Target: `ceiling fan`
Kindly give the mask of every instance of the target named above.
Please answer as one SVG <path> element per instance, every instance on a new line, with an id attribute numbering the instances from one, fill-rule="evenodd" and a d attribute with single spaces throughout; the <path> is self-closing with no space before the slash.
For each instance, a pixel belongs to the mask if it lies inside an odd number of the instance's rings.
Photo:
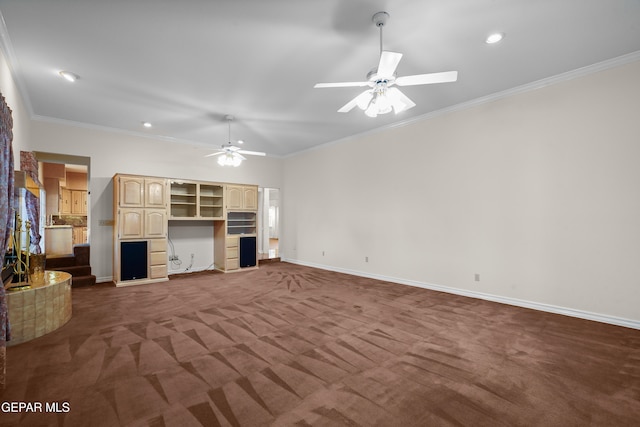
<path id="1" fill-rule="evenodd" d="M 231 115 L 227 115 L 223 118 L 228 122 L 228 143 L 221 145 L 221 148 L 215 152 L 207 155 L 204 157 L 220 156 L 218 159 L 218 163 L 222 166 L 234 166 L 236 167 L 240 165 L 242 161 L 247 159 L 242 154 L 248 155 L 265 156 L 267 153 L 261 152 L 244 150 L 232 144 L 231 139 L 231 123 L 235 118 Z M 238 140 L 237 143 L 242 144 L 243 140 Z"/>
<path id="2" fill-rule="evenodd" d="M 390 16 L 385 12 L 379 12 L 373 15 L 372 20 L 380 30 L 380 57 L 378 67 L 370 71 L 367 75 L 367 81 L 361 82 L 321 83 L 316 84 L 313 88 L 354 87 L 369 87 L 337 111 L 347 113 L 356 106 L 365 111 L 365 114 L 371 117 L 375 117 L 379 114 L 386 114 L 393 110 L 396 114 L 400 112 L 415 107 L 415 103 L 394 86 L 407 86 L 451 82 L 456 82 L 458 71 L 453 71 L 396 77 L 396 69 L 402 56 L 399 52 L 384 51 L 382 47 L 382 29 Z"/>

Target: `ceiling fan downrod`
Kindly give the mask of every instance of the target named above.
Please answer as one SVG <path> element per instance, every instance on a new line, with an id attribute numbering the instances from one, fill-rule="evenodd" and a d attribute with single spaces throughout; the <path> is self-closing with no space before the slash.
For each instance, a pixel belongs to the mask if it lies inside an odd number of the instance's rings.
<path id="1" fill-rule="evenodd" d="M 389 13 L 382 11 L 374 14 L 372 20 L 379 29 L 379 41 L 380 55 L 383 51 L 383 28 L 389 18 Z"/>

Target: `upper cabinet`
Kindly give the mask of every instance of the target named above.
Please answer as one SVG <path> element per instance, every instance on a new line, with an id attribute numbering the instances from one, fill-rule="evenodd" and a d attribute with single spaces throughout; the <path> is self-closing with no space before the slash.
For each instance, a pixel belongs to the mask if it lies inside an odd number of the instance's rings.
<path id="1" fill-rule="evenodd" d="M 257 186 L 247 185 L 226 185 L 226 202 L 228 210 L 257 210 L 258 204 L 258 190 Z"/>
<path id="2" fill-rule="evenodd" d="M 145 207 L 166 208 L 167 204 L 166 187 L 166 179 L 158 178 L 144 178 L 144 190 Z"/>
<path id="3" fill-rule="evenodd" d="M 144 207 L 144 178 L 140 177 L 120 176 L 118 181 L 119 183 L 119 207 Z"/>
<path id="4" fill-rule="evenodd" d="M 224 188 L 222 184 L 196 182 L 194 181 L 171 181 L 170 186 L 170 219 L 175 220 L 213 220 L 211 219 L 220 220 L 224 219 Z"/>
<path id="5" fill-rule="evenodd" d="M 119 207 L 133 207 L 166 208 L 166 179 L 162 178 L 151 178 L 121 175 L 118 177 L 119 187 Z"/>

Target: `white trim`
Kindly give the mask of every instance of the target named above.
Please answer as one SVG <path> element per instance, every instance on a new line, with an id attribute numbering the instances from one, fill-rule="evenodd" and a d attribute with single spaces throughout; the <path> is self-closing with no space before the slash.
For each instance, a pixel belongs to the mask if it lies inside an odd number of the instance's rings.
<path id="1" fill-rule="evenodd" d="M 326 147 L 336 144 L 362 138 L 366 136 L 376 134 L 387 130 L 412 124 L 416 122 L 426 120 L 440 116 L 474 107 L 492 102 L 519 94 L 536 90 L 541 88 L 573 79 L 631 63 L 640 60 L 640 50 L 631 53 L 580 68 L 508 89 L 447 107 L 403 120 L 372 129 L 332 141 L 320 144 L 282 156 L 287 158 Z"/>
<path id="2" fill-rule="evenodd" d="M 96 279 L 96 283 L 102 283 L 109 282 L 113 282 L 113 276 L 107 276 L 103 277 L 97 277 Z"/>
<path id="3" fill-rule="evenodd" d="M 515 306 L 546 312 L 615 325 L 640 330 L 640 321 L 580 310 L 536 302 L 471 291 L 439 285 L 369 273 L 353 270 L 319 264 L 288 258 L 281 258 L 282 261 L 315 268 L 385 281 L 442 292 Z"/>

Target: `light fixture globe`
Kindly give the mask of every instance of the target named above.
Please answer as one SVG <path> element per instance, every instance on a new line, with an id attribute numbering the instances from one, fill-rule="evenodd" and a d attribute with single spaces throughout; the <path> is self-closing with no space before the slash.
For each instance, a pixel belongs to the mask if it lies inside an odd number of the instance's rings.
<path id="1" fill-rule="evenodd" d="M 242 158 L 234 153 L 226 153 L 220 156 L 219 156 L 217 161 L 220 166 L 228 166 L 239 167 L 242 162 Z"/>

